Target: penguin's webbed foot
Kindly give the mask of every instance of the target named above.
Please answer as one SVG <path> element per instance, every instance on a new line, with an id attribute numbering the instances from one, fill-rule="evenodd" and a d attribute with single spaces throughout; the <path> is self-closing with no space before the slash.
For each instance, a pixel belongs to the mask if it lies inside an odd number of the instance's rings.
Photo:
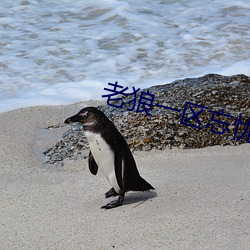
<path id="1" fill-rule="evenodd" d="M 113 187 L 109 190 L 109 191 L 105 193 L 105 196 L 106 198 L 113 197 L 117 196 L 118 194 Z"/>
<path id="2" fill-rule="evenodd" d="M 118 200 L 113 201 L 101 207 L 103 209 L 109 209 L 117 207 L 122 205 L 124 198 L 125 197 L 119 196 Z"/>

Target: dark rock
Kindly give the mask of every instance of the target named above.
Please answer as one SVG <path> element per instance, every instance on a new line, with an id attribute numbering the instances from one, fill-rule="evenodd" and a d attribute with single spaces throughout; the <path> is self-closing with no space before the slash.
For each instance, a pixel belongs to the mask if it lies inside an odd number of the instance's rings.
<path id="1" fill-rule="evenodd" d="M 221 145 L 238 145 L 247 142 L 248 131 L 240 140 L 233 140 L 236 124 L 240 114 L 242 114 L 241 121 L 247 123 L 250 116 L 250 78 L 244 75 L 237 75 L 228 77 L 214 74 L 210 74 L 197 78 L 189 78 L 182 80 L 177 80 L 170 84 L 155 86 L 142 90 L 154 95 L 154 104 L 152 110 L 147 111 L 152 115 L 150 117 L 144 112 L 135 113 L 137 106 L 134 111 L 126 111 L 132 105 L 128 103 L 133 99 L 133 95 L 123 96 L 124 105 L 121 109 L 107 105 L 98 107 L 112 120 L 119 130 L 124 136 L 132 150 L 145 150 L 158 149 L 162 150 L 166 148 L 178 147 L 183 149 L 192 148 L 200 148 L 208 146 Z M 44 155 L 49 158 L 48 162 L 52 163 L 67 158 L 75 159 L 81 157 L 87 157 L 81 154 L 88 146 L 80 125 L 76 125 L 64 134 L 62 141 L 58 142 L 54 147 L 44 152 Z M 180 123 L 186 101 L 201 106 L 207 107 L 198 117 L 200 121 L 202 129 L 200 129 Z M 245 131 L 246 125 L 241 124 L 239 125 L 236 139 Z M 185 119 L 193 115 L 188 105 L 185 114 Z M 159 104 L 179 110 L 180 112 L 175 111 L 156 106 L 155 104 Z M 221 124 L 221 128 L 216 121 L 210 121 L 213 114 L 215 119 L 231 125 Z M 194 117 L 187 122 L 188 124 L 199 125 Z M 222 112 L 233 117 L 224 116 L 211 112 L 213 111 Z M 191 105 L 191 106 L 196 113 L 202 109 Z M 136 105 L 138 105 L 140 92 L 137 92 Z M 217 132 L 222 133 L 228 126 L 229 134 L 227 130 L 222 134 L 214 133 Z M 121 102 L 111 102 L 115 105 L 119 105 Z M 211 132 L 212 128 L 215 132 Z"/>

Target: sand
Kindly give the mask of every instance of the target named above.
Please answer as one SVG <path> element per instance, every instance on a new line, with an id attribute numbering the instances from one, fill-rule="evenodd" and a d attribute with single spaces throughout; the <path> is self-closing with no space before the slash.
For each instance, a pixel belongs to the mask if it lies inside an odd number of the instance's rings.
<path id="1" fill-rule="evenodd" d="M 0 114 L 0 189 L 0 249 L 146 249 L 249 249 L 250 243 L 250 165 L 249 144 L 245 144 L 235 147 L 230 146 L 224 147 L 218 146 L 209 148 L 190 150 L 180 150 L 176 149 L 161 151 L 153 150 L 149 152 L 133 152 L 141 175 L 156 188 L 155 192 L 135 193 L 127 193 L 123 206 L 109 210 L 99 209 L 111 199 L 104 199 L 104 193 L 111 187 L 100 171 L 95 177 L 88 170 L 87 160 L 70 161 L 66 160 L 63 164 L 53 165 L 43 165 L 42 151 L 53 145 L 61 138 L 62 134 L 68 127 L 58 129 L 46 130 L 45 127 L 63 122 L 65 118 L 76 113 L 79 109 L 94 103 L 86 102 L 68 106 L 27 108 Z"/>

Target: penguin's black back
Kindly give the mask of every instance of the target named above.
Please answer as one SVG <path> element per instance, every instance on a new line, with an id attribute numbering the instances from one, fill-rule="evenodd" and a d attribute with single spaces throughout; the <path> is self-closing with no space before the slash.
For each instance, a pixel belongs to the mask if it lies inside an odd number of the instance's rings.
<path id="1" fill-rule="evenodd" d="M 102 137 L 104 138 L 111 147 L 113 151 L 115 151 L 115 147 L 119 147 L 120 150 L 122 150 L 122 154 L 124 162 L 123 184 L 126 192 L 129 191 L 147 191 L 151 189 L 154 189 L 148 182 L 141 177 L 137 168 L 136 163 L 128 145 L 125 139 L 124 138 L 111 121 L 109 119 L 110 125 L 109 123 L 108 129 L 103 129 L 101 132 Z"/>
<path id="2" fill-rule="evenodd" d="M 124 163 L 124 170 L 123 175 L 121 172 L 117 173 L 118 179 L 118 183 L 122 188 L 125 192 L 130 191 L 147 191 L 154 188 L 146 181 L 141 177 L 138 170 L 133 156 L 125 139 L 124 138 L 114 125 L 103 112 L 94 107 L 88 107 L 83 109 L 76 115 L 66 120 L 67 124 L 70 120 L 77 121 L 83 124 L 83 130 L 95 133 L 99 133 L 101 136 L 115 153 L 119 155 L 123 159 Z M 88 114 L 88 118 L 85 120 L 81 118 L 84 114 Z M 122 168 L 120 163 L 120 169 L 117 169 L 116 165 L 116 171 L 121 171 Z"/>

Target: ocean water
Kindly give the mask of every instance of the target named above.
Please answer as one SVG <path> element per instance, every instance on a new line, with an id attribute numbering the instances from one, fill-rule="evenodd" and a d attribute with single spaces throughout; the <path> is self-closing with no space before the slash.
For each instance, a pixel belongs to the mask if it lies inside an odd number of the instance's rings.
<path id="1" fill-rule="evenodd" d="M 67 104 L 81 101 L 102 99 L 101 95 L 106 94 L 104 89 L 108 84 L 116 81 L 123 86 L 142 88 L 170 82 L 176 79 L 199 76 L 209 73 L 218 73 L 228 75 L 243 73 L 250 76 L 250 0 L 233 0 L 144 0 L 139 1 L 129 0 L 98 0 L 94 1 L 84 0 L 62 0 L 58 1 L 46 0 L 1 0 L 0 9 L 0 113 L 19 108 L 40 105 L 56 105 Z"/>

